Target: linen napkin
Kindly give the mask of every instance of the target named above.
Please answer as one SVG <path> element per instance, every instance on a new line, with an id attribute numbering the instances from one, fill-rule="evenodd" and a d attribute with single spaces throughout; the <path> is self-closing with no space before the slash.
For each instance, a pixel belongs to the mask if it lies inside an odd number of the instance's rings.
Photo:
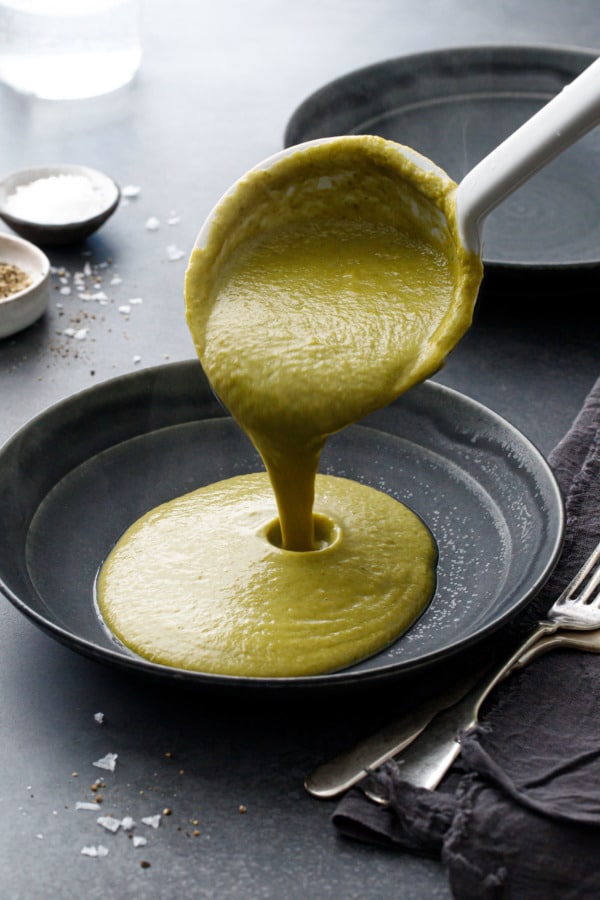
<path id="1" fill-rule="evenodd" d="M 344 796 L 333 814 L 333 825 L 345 836 L 439 857 L 445 863 L 452 895 L 463 900 L 495 898 L 578 898 L 600 898 L 600 657 L 575 650 L 553 650 L 499 685 L 485 705 L 478 725 L 461 736 L 461 755 L 436 792 L 402 782 L 401 768 L 392 760 L 375 773 L 377 791 L 391 799 L 388 807 L 376 806 L 356 788 Z M 565 545 L 554 573 L 527 612 L 518 619 L 514 631 L 529 632 L 550 606 L 600 540 L 600 377 L 566 436 L 548 457 L 566 502 Z"/>

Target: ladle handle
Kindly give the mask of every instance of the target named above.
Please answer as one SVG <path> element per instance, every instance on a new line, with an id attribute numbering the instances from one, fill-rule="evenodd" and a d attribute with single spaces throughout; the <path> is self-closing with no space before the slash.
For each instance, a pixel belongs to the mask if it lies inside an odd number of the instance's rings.
<path id="1" fill-rule="evenodd" d="M 464 244 L 471 250 L 481 253 L 481 235 L 485 217 L 498 204 L 535 173 L 600 122 L 600 57 L 575 79 L 471 170 L 460 183 L 456 195 L 456 211 L 459 230 Z"/>

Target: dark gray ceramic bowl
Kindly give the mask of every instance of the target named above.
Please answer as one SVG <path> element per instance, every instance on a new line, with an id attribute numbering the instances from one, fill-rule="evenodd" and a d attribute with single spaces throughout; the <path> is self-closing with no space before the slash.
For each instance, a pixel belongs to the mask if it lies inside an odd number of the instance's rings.
<path id="1" fill-rule="evenodd" d="M 120 201 L 120 188 L 110 177 L 99 171 L 85 166 L 65 164 L 55 164 L 24 169 L 6 176 L 0 183 L 0 218 L 14 231 L 22 237 L 37 245 L 51 247 L 80 243 L 100 228 L 115 211 Z M 67 222 L 55 224 L 34 221 L 15 214 L 7 209 L 7 201 L 18 188 L 49 176 L 72 175 L 85 177 L 101 195 L 103 202 L 103 207 L 92 215 Z"/>
<path id="2" fill-rule="evenodd" d="M 213 395 L 197 361 L 149 369 L 105 382 L 57 404 L 25 426 L 0 451 L 0 592 L 37 625 L 72 648 L 97 659 L 143 673 L 204 685 L 244 689 L 343 688 L 374 685 L 431 669 L 498 630 L 531 600 L 553 570 L 562 546 L 563 509 L 558 487 L 545 459 L 520 432 L 496 414 L 463 395 L 431 382 L 418 386 L 390 406 L 330 439 L 323 454 L 321 471 L 354 478 L 390 493 L 413 508 L 431 529 L 439 548 L 437 592 L 424 614 L 395 644 L 357 665 L 336 673 L 300 678 L 237 678 L 168 668 L 141 659 L 113 639 L 100 620 L 94 604 L 94 580 L 109 549 L 128 526 L 150 508 L 209 482 L 262 468 L 255 451 Z"/>

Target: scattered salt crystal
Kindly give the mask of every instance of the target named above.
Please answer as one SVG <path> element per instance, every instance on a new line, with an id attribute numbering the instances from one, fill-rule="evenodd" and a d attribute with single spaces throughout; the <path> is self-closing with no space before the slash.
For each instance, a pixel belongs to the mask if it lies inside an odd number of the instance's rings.
<path id="1" fill-rule="evenodd" d="M 121 828 L 126 831 L 132 830 L 135 826 L 135 822 L 132 817 L 126 815 L 121 821 Z"/>
<path id="2" fill-rule="evenodd" d="M 116 761 L 119 755 L 115 753 L 107 753 L 105 756 L 93 762 L 93 765 L 99 768 L 107 770 L 113 772 L 116 766 Z"/>
<path id="3" fill-rule="evenodd" d="M 161 817 L 160 813 L 153 816 L 149 816 L 142 818 L 142 822 L 146 825 L 155 829 L 159 828 Z"/>
<path id="4" fill-rule="evenodd" d="M 131 310 L 131 306 L 128 304 L 123 304 L 118 307 L 118 312 L 124 315 L 130 314 Z"/>
<path id="5" fill-rule="evenodd" d="M 135 355 L 132 360 L 134 364 L 139 364 L 141 361 L 141 356 L 137 355 Z"/>
<path id="6" fill-rule="evenodd" d="M 99 291 L 91 295 L 91 299 L 98 300 L 107 300 L 108 298 L 104 291 Z"/>
<path id="7" fill-rule="evenodd" d="M 141 187 L 134 185 L 128 185 L 123 187 L 121 192 L 122 196 L 128 199 L 134 198 L 140 195 Z"/>
<path id="8" fill-rule="evenodd" d="M 96 803 L 90 802 L 77 801 L 75 806 L 76 810 L 84 810 L 98 812 L 98 806 Z"/>
<path id="9" fill-rule="evenodd" d="M 167 257 L 168 261 L 175 261 L 179 260 L 185 256 L 184 252 L 175 246 L 177 245 L 169 244 L 166 249 Z"/>
<path id="10" fill-rule="evenodd" d="M 134 305 L 139 305 L 143 303 L 143 298 L 139 297 L 135 297 L 137 298 L 132 298 L 128 300 L 129 304 Z"/>
<path id="11" fill-rule="evenodd" d="M 160 226 L 160 221 L 157 217 L 153 216 L 146 221 L 145 226 L 146 230 L 155 231 L 159 230 Z"/>
<path id="12" fill-rule="evenodd" d="M 37 835 L 36 833 L 36 838 L 40 840 L 42 840 L 44 839 L 44 835 L 42 833 L 38 833 Z"/>
<path id="13" fill-rule="evenodd" d="M 167 221 L 169 226 L 172 226 L 177 224 L 181 222 L 181 217 L 175 214 L 171 214 L 168 219 Z"/>
<path id="14" fill-rule="evenodd" d="M 65 329 L 64 328 L 63 334 L 68 337 L 73 337 L 75 334 L 75 329 L 74 329 L 70 327 Z"/>
<path id="15" fill-rule="evenodd" d="M 73 333 L 73 338 L 80 341 L 86 339 L 89 328 L 81 328 Z"/>
<path id="16" fill-rule="evenodd" d="M 135 847 L 139 847 L 144 846 L 147 844 L 147 840 L 145 837 L 135 835 L 132 840 L 134 848 Z"/>
<path id="17" fill-rule="evenodd" d="M 61 310 L 64 308 L 64 304 L 57 302 L 56 305 L 56 309 Z"/>
<path id="18" fill-rule="evenodd" d="M 107 830 L 113 833 L 117 832 L 121 825 L 120 820 L 113 817 L 109 815 L 105 816 L 102 816 L 97 819 L 97 823 Z"/>
<path id="19" fill-rule="evenodd" d="M 104 857 L 108 855 L 109 851 L 106 847 L 102 845 L 96 846 L 84 846 L 81 851 L 81 854 L 91 857 Z"/>
<path id="20" fill-rule="evenodd" d="M 67 286 L 64 286 L 59 289 L 60 294 L 66 296 L 70 295 L 71 293 L 71 287 Z"/>
<path id="21" fill-rule="evenodd" d="M 98 724 L 102 724 L 104 720 L 104 713 L 100 712 L 98 712 L 94 714 L 94 719 Z"/>
<path id="22" fill-rule="evenodd" d="M 84 276 L 89 277 L 93 274 L 91 264 L 87 260 L 84 264 L 83 272 Z"/>
<path id="23" fill-rule="evenodd" d="M 110 281 L 110 285 L 115 286 L 121 283 L 122 283 L 122 279 L 120 276 L 116 275 L 112 277 Z"/>

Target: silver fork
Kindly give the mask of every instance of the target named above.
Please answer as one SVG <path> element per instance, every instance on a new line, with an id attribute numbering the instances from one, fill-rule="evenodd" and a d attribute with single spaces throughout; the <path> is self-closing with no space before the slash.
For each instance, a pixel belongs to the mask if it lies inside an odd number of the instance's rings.
<path id="1" fill-rule="evenodd" d="M 460 744 L 455 740 L 456 734 L 476 723 L 481 705 L 493 688 L 513 670 L 529 661 L 528 651 L 539 642 L 563 629 L 592 630 L 600 628 L 600 543 L 533 632 L 501 667 L 495 669 L 473 688 L 470 684 L 455 686 L 430 702 L 422 711 L 412 711 L 397 722 L 365 740 L 352 750 L 315 769 L 305 780 L 305 787 L 312 795 L 324 798 L 335 797 L 378 768 L 382 763 L 408 748 L 402 758 L 404 777 L 413 783 L 436 786 L 460 751 Z M 433 754 L 436 746 L 438 750 L 434 772 L 424 772 L 422 763 Z"/>
<path id="2" fill-rule="evenodd" d="M 600 549 L 600 542 L 579 571 L 548 612 L 547 619 L 541 621 L 530 637 L 523 642 L 506 663 L 496 669 L 454 706 L 439 714 L 399 758 L 400 777 L 413 785 L 435 789 L 460 753 L 460 734 L 476 724 L 482 704 L 497 684 L 513 671 L 526 665 L 541 652 L 562 646 L 570 646 L 593 652 L 600 652 Z M 387 806 L 388 800 L 367 784 L 363 792 L 374 802 Z M 599 633 L 569 637 L 569 630 Z"/>

